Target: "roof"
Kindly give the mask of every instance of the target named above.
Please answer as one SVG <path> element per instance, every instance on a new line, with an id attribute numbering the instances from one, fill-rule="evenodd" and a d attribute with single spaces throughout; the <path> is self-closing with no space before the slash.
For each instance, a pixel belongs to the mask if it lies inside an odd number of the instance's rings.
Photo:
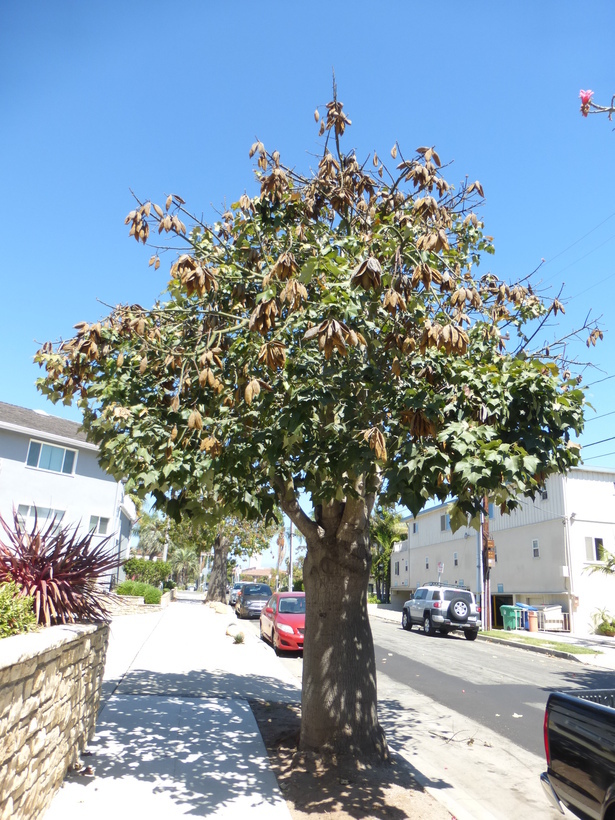
<path id="1" fill-rule="evenodd" d="M 60 440 L 64 441 L 69 440 L 77 442 L 89 449 L 97 449 L 95 445 L 88 443 L 85 433 L 79 423 L 70 421 L 43 413 L 6 403 L 0 401 L 0 428 L 39 436 L 56 441 Z"/>

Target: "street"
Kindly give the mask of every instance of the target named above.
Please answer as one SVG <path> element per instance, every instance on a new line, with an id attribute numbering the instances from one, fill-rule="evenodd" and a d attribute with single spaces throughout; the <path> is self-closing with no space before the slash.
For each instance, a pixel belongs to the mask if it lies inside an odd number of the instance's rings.
<path id="1" fill-rule="evenodd" d="M 439 798 L 446 797 L 453 813 L 477 820 L 508 820 L 518 815 L 540 820 L 554 820 L 561 815 L 550 807 L 537 780 L 545 767 L 543 739 L 544 708 L 550 691 L 572 688 L 606 688 L 612 686 L 612 673 L 567 660 L 479 640 L 470 644 L 463 636 L 428 637 L 418 628 L 406 633 L 398 624 L 371 618 L 378 674 L 379 715 L 391 748 L 406 757 L 424 777 L 424 782 Z M 302 657 L 294 655 L 281 658 L 283 663 L 299 680 L 302 673 Z M 258 633 L 258 620 L 244 624 Z"/>

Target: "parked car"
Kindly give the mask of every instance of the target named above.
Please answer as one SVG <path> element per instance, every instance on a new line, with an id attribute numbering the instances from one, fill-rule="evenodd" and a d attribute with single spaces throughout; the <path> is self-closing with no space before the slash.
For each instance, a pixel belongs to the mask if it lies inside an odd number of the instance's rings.
<path id="1" fill-rule="evenodd" d="M 237 597 L 239 590 L 249 582 L 243 581 L 239 581 L 241 582 L 236 582 L 233 586 L 230 591 L 229 598 L 229 604 L 234 607 L 237 601 Z"/>
<path id="2" fill-rule="evenodd" d="M 235 608 L 236 613 L 239 618 L 245 618 L 258 617 L 272 594 L 272 590 L 268 585 L 259 583 L 247 583 L 238 591 L 237 600 Z"/>
<path id="3" fill-rule="evenodd" d="M 577 816 L 584 819 L 595 818 L 602 820 L 612 820 L 615 816 L 615 690 L 576 690 L 563 693 L 551 693 L 546 706 L 544 724 L 544 739 L 547 770 L 540 778 L 549 802 L 563 814 L 562 804 Z"/>
<path id="4" fill-rule="evenodd" d="M 417 588 L 412 599 L 404 603 L 402 614 L 402 627 L 409 631 L 413 625 L 421 625 L 426 635 L 433 635 L 438 631 L 445 635 L 454 630 L 464 631 L 467 640 L 476 640 L 480 626 L 479 611 L 473 594 L 467 587 L 432 582 Z"/>
<path id="5" fill-rule="evenodd" d="M 305 627 L 305 592 L 284 592 L 273 594 L 260 614 L 260 633 L 261 639 L 270 641 L 276 653 L 283 651 L 302 651 L 303 647 Z"/>

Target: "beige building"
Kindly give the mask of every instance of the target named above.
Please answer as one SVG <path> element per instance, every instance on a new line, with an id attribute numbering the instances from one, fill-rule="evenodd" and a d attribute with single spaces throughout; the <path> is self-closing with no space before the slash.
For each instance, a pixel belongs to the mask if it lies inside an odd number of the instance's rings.
<path id="1" fill-rule="evenodd" d="M 593 613 L 605 608 L 615 615 L 615 578 L 599 573 L 589 573 L 592 567 L 600 566 L 602 549 L 615 554 L 615 470 L 582 467 L 573 469 L 567 476 L 556 475 L 549 478 L 543 491 L 534 500 L 524 497 L 518 509 L 509 515 L 503 515 L 491 504 L 489 511 L 489 530 L 495 544 L 495 561 L 490 573 L 491 608 L 494 626 L 501 625 L 500 605 L 519 603 L 535 606 L 561 606 L 563 627 L 580 634 L 589 634 L 593 629 Z M 430 509 L 408 519 L 408 538 L 395 546 L 391 561 L 391 600 L 400 610 L 412 591 L 423 582 L 437 580 L 469 586 L 482 600 L 482 560 L 478 533 L 470 527 L 451 532 L 446 503 Z"/>

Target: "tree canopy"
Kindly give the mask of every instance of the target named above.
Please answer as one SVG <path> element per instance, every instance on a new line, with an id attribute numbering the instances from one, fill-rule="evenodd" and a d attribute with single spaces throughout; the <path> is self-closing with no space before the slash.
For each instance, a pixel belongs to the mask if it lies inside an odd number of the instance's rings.
<path id="1" fill-rule="evenodd" d="M 153 272 L 171 255 L 169 283 L 165 295 L 152 308 L 120 304 L 102 321 L 78 323 L 73 339 L 44 345 L 36 357 L 46 371 L 38 386 L 52 401 L 79 402 L 88 437 L 99 445 L 101 465 L 142 497 L 150 493 L 169 511 L 271 518 L 278 504 L 307 539 L 304 575 L 307 603 L 301 743 L 306 748 L 383 753 L 385 746 L 377 723 L 374 658 L 365 601 L 371 558 L 369 518 L 378 493 L 382 503 L 400 503 L 416 514 L 429 499 L 452 499 L 451 522 L 454 529 L 476 513 L 485 494 L 505 509 L 515 508 L 519 495 L 536 492 L 550 473 L 565 471 L 580 460 L 572 438 L 583 426 L 583 390 L 566 367 L 564 347 L 535 345 L 548 320 L 564 309 L 558 299 L 545 303 L 528 282 L 506 283 L 481 266 L 494 247 L 477 212 L 484 198 L 481 183 L 464 181 L 456 190 L 444 179 L 442 160 L 433 146 L 422 146 L 407 154 L 395 142 L 388 165 L 375 153 L 369 163 L 341 146 L 351 122 L 336 97 L 316 117 L 324 144 L 314 171 L 303 174 L 257 140 L 249 151 L 256 161 L 257 194 L 243 193 L 211 224 L 199 219 L 178 194 L 158 202 L 139 200 L 125 219 L 134 240 L 154 246 L 149 262 Z M 299 503 L 302 493 L 311 499 L 314 512 L 308 516 Z M 593 329 L 588 342 L 595 343 L 600 331 Z"/>

